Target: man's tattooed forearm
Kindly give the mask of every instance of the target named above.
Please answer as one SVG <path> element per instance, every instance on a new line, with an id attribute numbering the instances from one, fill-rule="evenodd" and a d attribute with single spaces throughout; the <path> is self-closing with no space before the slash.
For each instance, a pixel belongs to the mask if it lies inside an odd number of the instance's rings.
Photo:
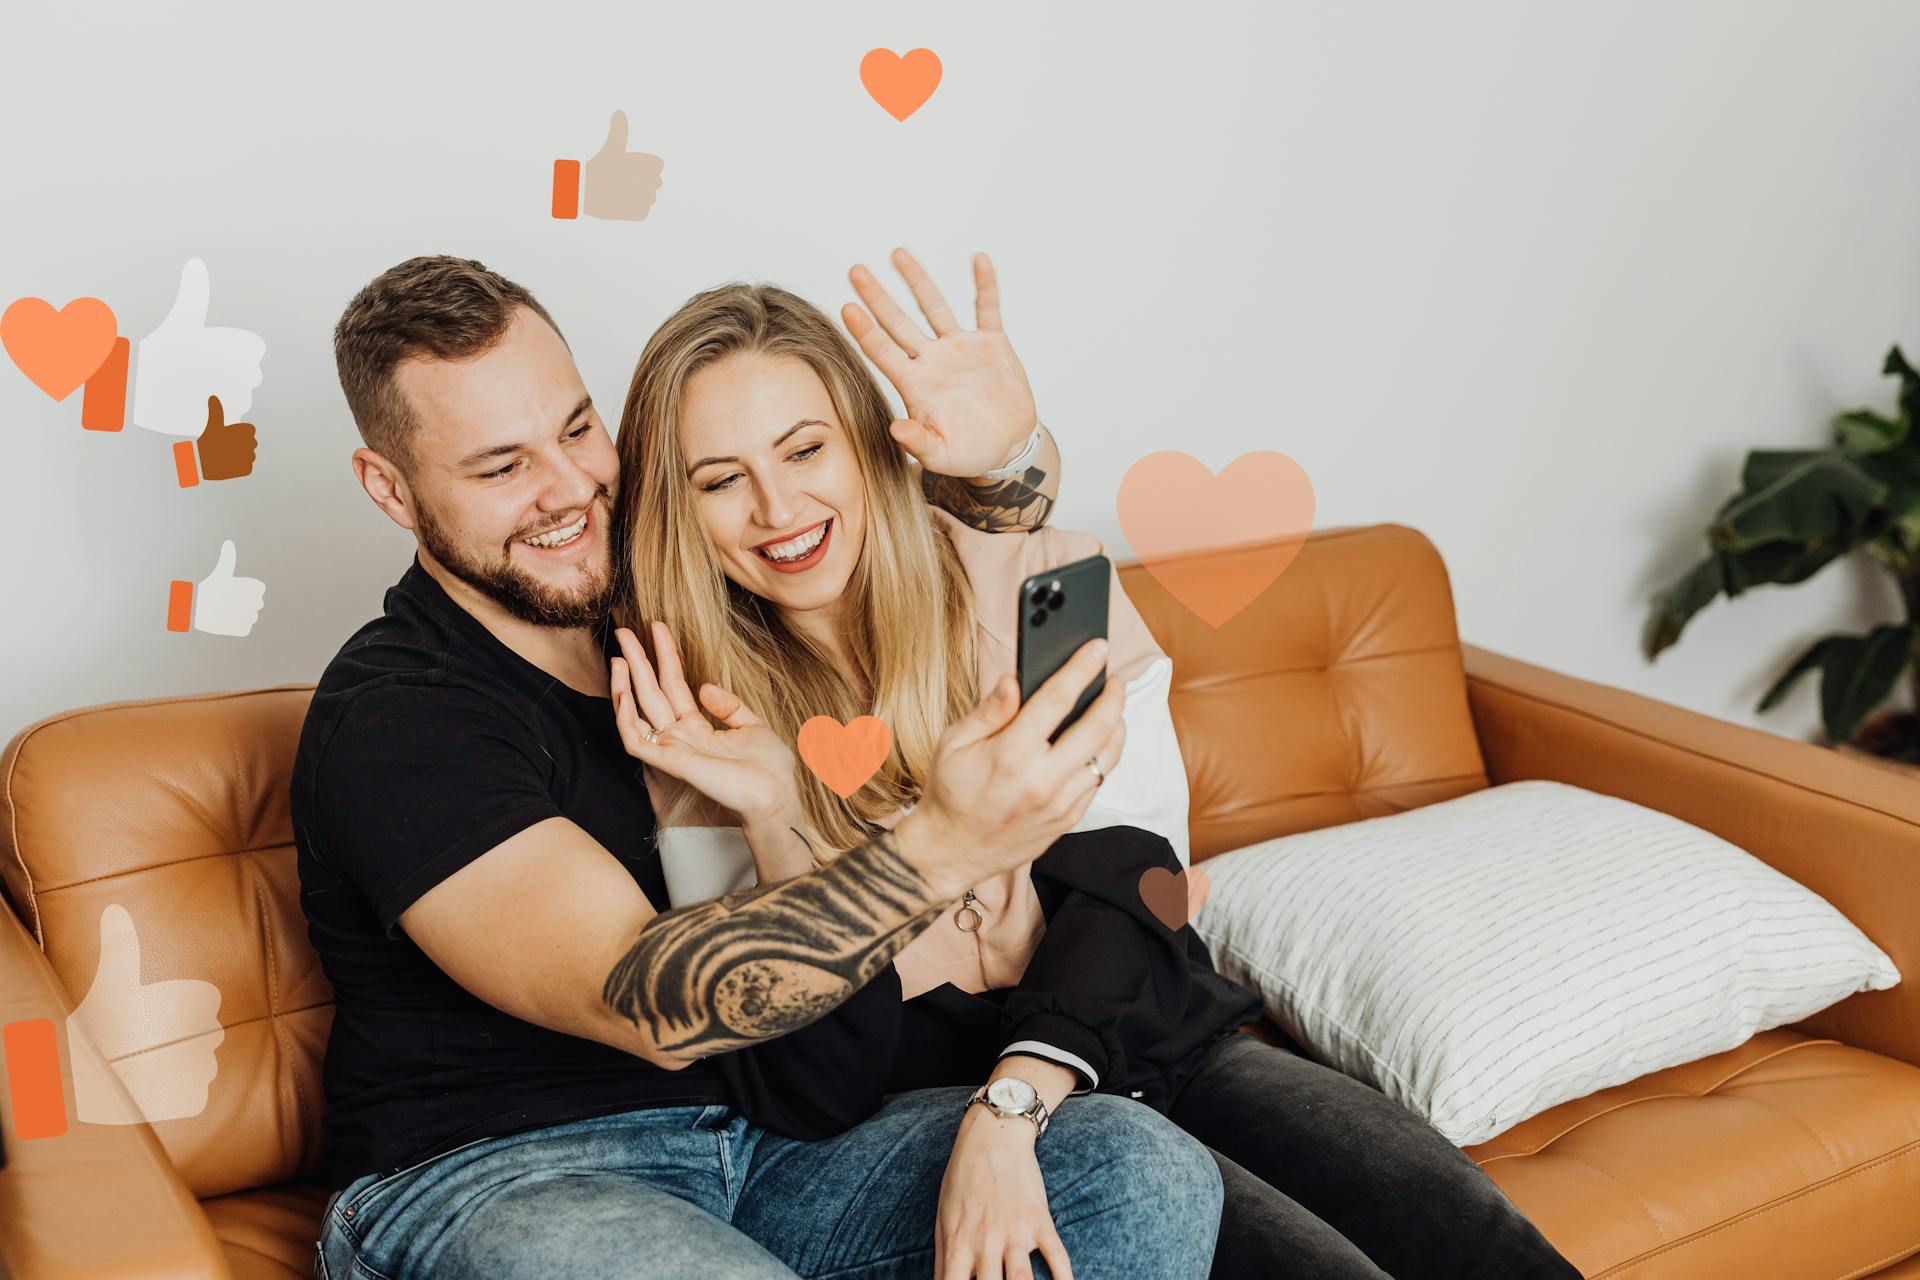
<path id="1" fill-rule="evenodd" d="M 921 477 L 924 498 L 974 528 L 992 533 L 1039 529 L 1048 522 L 1058 493 L 1061 464 L 1058 447 L 1049 430 L 1041 424 L 1037 451 L 1021 475 L 997 481 L 945 476 L 922 470 Z"/>
<path id="2" fill-rule="evenodd" d="M 650 920 L 608 975 L 602 990 L 604 1003 L 638 1027 L 644 1024 L 658 1048 L 697 1058 L 769 1040 L 803 1027 L 850 997 L 937 917 L 944 903 L 930 901 L 930 888 L 886 832 L 845 853 L 819 871 L 662 913 Z"/>
<path id="3" fill-rule="evenodd" d="M 1052 509 L 1053 499 L 1044 489 L 1047 474 L 1038 467 L 1030 467 L 1020 476 L 978 485 L 965 479 L 922 472 L 923 493 L 929 503 L 940 507 L 972 527 L 990 533 L 1037 529 L 1045 525 Z"/>

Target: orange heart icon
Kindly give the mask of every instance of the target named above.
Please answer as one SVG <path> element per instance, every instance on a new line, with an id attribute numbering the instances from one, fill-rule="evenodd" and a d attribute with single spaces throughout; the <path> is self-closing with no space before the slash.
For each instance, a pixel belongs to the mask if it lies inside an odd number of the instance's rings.
<path id="1" fill-rule="evenodd" d="M 118 323 L 107 303 L 89 296 L 72 300 L 58 311 L 41 298 L 28 297 L 15 300 L 0 317 L 0 344 L 27 378 L 56 401 L 63 400 L 97 371 L 114 348 Z"/>
<path id="2" fill-rule="evenodd" d="M 1233 460 L 1217 477 L 1198 459 L 1179 451 L 1159 451 L 1142 458 L 1128 470 L 1118 490 L 1117 509 L 1120 526 L 1143 566 L 1170 594 L 1215 629 L 1236 615 L 1277 579 L 1297 555 L 1310 530 L 1314 511 L 1314 491 L 1304 471 L 1290 458 L 1273 451 L 1251 451 Z"/>
<path id="3" fill-rule="evenodd" d="M 892 745 L 890 730 L 884 722 L 872 715 L 861 716 L 844 725 L 832 716 L 818 715 L 802 724 L 797 736 L 799 754 L 806 765 L 824 784 L 845 800 L 869 780 L 885 761 Z"/>
<path id="4" fill-rule="evenodd" d="M 1154 915 L 1170 930 L 1177 930 L 1196 915 L 1210 893 L 1210 878 L 1200 868 L 1187 868 L 1182 875 L 1155 866 L 1142 874 L 1139 887 L 1143 901 Z"/>
<path id="5" fill-rule="evenodd" d="M 916 48 L 901 56 L 885 48 L 877 48 L 866 53 L 860 65 L 860 79 L 875 101 L 898 120 L 904 121 L 928 100 L 940 82 L 942 71 L 940 60 L 930 49 Z"/>

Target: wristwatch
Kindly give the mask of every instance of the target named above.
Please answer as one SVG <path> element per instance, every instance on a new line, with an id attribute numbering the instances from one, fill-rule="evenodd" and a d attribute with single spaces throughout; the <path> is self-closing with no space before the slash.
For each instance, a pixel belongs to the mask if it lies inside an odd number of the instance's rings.
<path id="1" fill-rule="evenodd" d="M 1025 1080 L 1009 1076 L 994 1080 L 980 1087 L 969 1099 L 967 1107 L 982 1102 L 1001 1118 L 1023 1116 L 1033 1121 L 1037 1129 L 1036 1137 L 1044 1134 L 1050 1119 L 1048 1110 L 1035 1088 Z"/>

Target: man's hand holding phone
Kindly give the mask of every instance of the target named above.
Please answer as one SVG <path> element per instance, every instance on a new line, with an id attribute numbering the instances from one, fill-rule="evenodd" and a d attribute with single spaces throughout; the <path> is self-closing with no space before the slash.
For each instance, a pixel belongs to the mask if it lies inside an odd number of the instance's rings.
<path id="1" fill-rule="evenodd" d="M 1124 685 L 1111 680 L 1078 720 L 1052 743 L 1047 740 L 1072 709 L 1080 694 L 1105 669 L 1108 641 L 1099 638 L 1086 643 L 1021 706 L 1017 679 L 1011 674 L 1004 676 L 968 715 L 949 727 L 938 743 L 923 799 L 896 830 L 908 855 L 931 882 L 957 896 L 979 880 L 1031 862 L 1076 825 L 1087 810 L 1103 776 L 1115 767 L 1124 745 Z"/>

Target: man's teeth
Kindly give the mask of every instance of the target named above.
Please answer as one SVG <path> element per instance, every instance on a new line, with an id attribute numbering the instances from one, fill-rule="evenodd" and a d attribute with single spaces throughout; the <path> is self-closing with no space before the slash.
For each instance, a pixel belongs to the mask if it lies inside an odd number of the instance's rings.
<path id="1" fill-rule="evenodd" d="M 553 548 L 566 545 L 578 538 L 585 530 L 587 522 L 587 514 L 583 512 L 582 516 L 571 525 L 521 540 L 529 545 L 542 548 Z"/>
<path id="2" fill-rule="evenodd" d="M 802 558 L 818 546 L 826 534 L 829 522 L 824 522 L 807 533 L 785 542 L 763 548 L 762 553 L 772 560 L 789 561 Z"/>

